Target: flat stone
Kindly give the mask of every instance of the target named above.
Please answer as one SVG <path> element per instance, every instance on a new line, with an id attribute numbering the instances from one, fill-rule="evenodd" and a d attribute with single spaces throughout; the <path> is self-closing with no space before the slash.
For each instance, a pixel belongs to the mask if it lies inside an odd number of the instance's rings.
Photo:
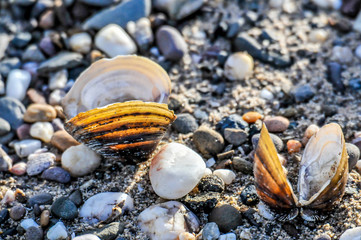
<path id="1" fill-rule="evenodd" d="M 18 100 L 10 97 L 2 97 L 4 98 L 0 98 L 0 106 L 1 118 L 5 119 L 10 125 L 12 129 L 17 129 L 23 122 L 23 117 L 25 112 L 25 108 L 23 104 Z"/>
<path id="2" fill-rule="evenodd" d="M 55 216 L 59 218 L 67 220 L 71 220 L 75 219 L 78 215 L 78 210 L 75 204 L 70 200 L 66 197 L 61 197 L 54 201 L 54 202 L 51 207 L 51 213 Z"/>
<path id="3" fill-rule="evenodd" d="M 40 193 L 33 196 L 28 199 L 28 204 L 31 208 L 32 207 L 36 204 L 41 205 L 51 204 L 53 201 L 53 196 L 51 194 L 47 193 Z"/>
<path id="4" fill-rule="evenodd" d="M 82 63 L 83 57 L 80 53 L 68 52 L 60 52 L 60 53 L 49 59 L 44 62 L 41 63 L 38 69 L 38 74 L 41 75 L 48 74 L 48 73 L 57 71 L 63 69 L 69 68 L 73 68 L 80 65 Z"/>
<path id="5" fill-rule="evenodd" d="M 224 146 L 224 140 L 222 136 L 217 132 L 205 126 L 202 126 L 196 130 L 193 136 L 193 141 L 197 148 L 201 153 L 207 157 L 209 156 L 213 156 L 217 154 L 223 150 Z"/>
<path id="6" fill-rule="evenodd" d="M 242 158 L 238 157 L 234 157 L 232 160 L 232 163 L 235 170 L 240 171 L 246 174 L 252 174 L 253 172 L 253 164 L 250 162 Z"/>
<path id="7" fill-rule="evenodd" d="M 39 140 L 31 139 L 26 139 L 15 143 L 14 146 L 16 153 L 19 157 L 26 157 L 29 155 L 33 153 L 37 150 L 41 148 L 41 143 Z"/>
<path id="8" fill-rule="evenodd" d="M 224 131 L 224 138 L 230 143 L 235 146 L 239 146 L 244 143 L 248 140 L 248 134 L 245 130 L 239 129 L 230 128 L 226 128 Z"/>
<path id="9" fill-rule="evenodd" d="M 175 28 L 170 26 L 162 26 L 157 30 L 156 35 L 157 46 L 166 59 L 173 61 L 178 61 L 183 58 L 183 57 L 187 51 L 187 45 L 183 37 L 179 31 Z"/>
<path id="10" fill-rule="evenodd" d="M 116 24 L 125 29 L 127 23 L 130 21 L 136 21 L 142 17 L 146 17 L 150 14 L 151 8 L 151 0 L 130 0 L 128 1 L 124 1 L 113 7 L 108 8 L 101 11 L 92 16 L 83 23 L 83 29 L 87 30 L 88 29 L 96 29 L 98 30 L 102 28 L 111 23 Z"/>
<path id="11" fill-rule="evenodd" d="M 42 173 L 41 178 L 52 181 L 55 181 L 61 183 L 66 183 L 70 182 L 71 178 L 70 174 L 67 171 L 60 167 L 51 167 L 47 169 Z"/>
<path id="12" fill-rule="evenodd" d="M 51 166 L 54 165 L 56 157 L 53 153 L 47 152 L 43 153 L 35 153 L 31 154 L 28 156 L 27 169 L 27 174 L 30 176 L 38 175 Z"/>

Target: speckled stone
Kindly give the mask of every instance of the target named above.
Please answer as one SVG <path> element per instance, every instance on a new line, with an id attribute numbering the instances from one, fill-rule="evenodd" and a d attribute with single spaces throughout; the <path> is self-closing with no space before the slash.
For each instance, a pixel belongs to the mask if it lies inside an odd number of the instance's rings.
<path id="1" fill-rule="evenodd" d="M 52 181 L 55 181 L 61 183 L 66 183 L 70 182 L 71 178 L 70 174 L 67 171 L 60 167 L 52 167 L 47 169 L 42 173 L 41 178 Z"/>
<path id="2" fill-rule="evenodd" d="M 183 113 L 185 114 L 179 114 L 177 115 L 177 119 L 173 122 L 172 127 L 173 127 L 179 132 L 185 134 L 196 131 L 198 127 L 198 124 L 196 120 L 192 115 L 188 113 Z"/>
<path id="3" fill-rule="evenodd" d="M 64 219 L 68 220 L 72 220 L 78 216 L 78 210 L 75 204 L 70 200 L 66 197 L 61 197 L 54 201 L 54 202 L 51 207 L 51 213 L 55 216 Z"/>
<path id="4" fill-rule="evenodd" d="M 197 148 L 201 153 L 207 157 L 210 156 L 214 156 L 223 150 L 224 146 L 224 140 L 222 136 L 217 132 L 205 126 L 200 126 L 194 133 L 193 137 L 193 141 Z"/>
<path id="5" fill-rule="evenodd" d="M 265 124 L 269 132 L 277 133 L 280 132 L 284 132 L 288 127 L 290 122 L 289 121 L 287 118 L 280 116 L 275 116 L 273 117 L 266 117 L 264 121 Z"/>

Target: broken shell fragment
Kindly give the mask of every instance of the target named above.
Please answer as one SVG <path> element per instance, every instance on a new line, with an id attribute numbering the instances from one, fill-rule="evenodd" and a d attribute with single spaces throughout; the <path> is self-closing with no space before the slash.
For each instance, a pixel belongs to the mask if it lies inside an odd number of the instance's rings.
<path id="1" fill-rule="evenodd" d="M 282 170 L 282 166 L 278 157 L 276 149 L 272 142 L 266 127 L 263 125 L 259 142 L 255 154 L 254 172 L 257 192 L 261 200 L 271 207 L 278 209 L 293 209 L 296 207 L 301 207 L 309 209 L 315 209 L 326 210 L 331 208 L 337 204 L 342 197 L 344 193 L 348 175 L 348 158 L 344 138 L 341 127 L 338 124 L 332 123 L 324 126 L 313 136 L 309 140 L 304 151 L 299 172 L 298 186 L 299 198 L 296 197 L 291 186 Z M 309 217 L 306 219 L 318 219 Z"/>
<path id="2" fill-rule="evenodd" d="M 65 129 L 78 141 L 105 157 L 116 159 L 121 158 L 136 162 L 146 160 L 154 150 L 169 126 L 176 118 L 173 111 L 169 110 L 167 104 L 171 88 L 169 76 L 159 65 L 145 58 L 136 56 L 121 56 L 111 59 L 103 59 L 91 65 L 77 80 L 62 102 L 65 114 L 69 119 L 65 125 Z"/>

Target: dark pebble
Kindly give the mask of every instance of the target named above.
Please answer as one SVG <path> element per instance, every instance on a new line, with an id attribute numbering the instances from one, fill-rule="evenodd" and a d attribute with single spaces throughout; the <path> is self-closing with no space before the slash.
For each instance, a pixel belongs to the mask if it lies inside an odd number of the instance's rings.
<path id="1" fill-rule="evenodd" d="M 25 236 L 27 240 L 42 240 L 43 238 L 43 230 L 39 227 L 32 226 L 30 227 L 26 230 Z"/>
<path id="2" fill-rule="evenodd" d="M 232 114 L 232 115 L 222 118 L 216 125 L 216 130 L 220 132 L 223 136 L 224 134 L 224 130 L 227 128 L 233 128 L 238 129 L 247 130 L 249 125 L 248 124 L 247 122 L 243 120 L 242 116 L 236 114 Z"/>
<path id="3" fill-rule="evenodd" d="M 297 87 L 294 91 L 294 95 L 296 102 L 304 102 L 309 100 L 313 98 L 315 94 L 315 92 L 313 88 L 308 84 L 304 84 Z"/>
<path id="4" fill-rule="evenodd" d="M 84 232 L 84 234 L 93 234 L 99 237 L 100 239 L 105 240 L 114 240 L 119 234 L 123 233 L 124 229 L 124 224 L 119 222 L 113 222 L 101 228 L 97 229 L 89 230 Z"/>
<path id="5" fill-rule="evenodd" d="M 236 21 L 229 24 L 228 29 L 226 36 L 228 38 L 233 38 L 237 36 L 241 30 L 245 22 L 243 18 L 241 18 Z"/>
<path id="6" fill-rule="evenodd" d="M 247 185 L 242 191 L 240 195 L 241 202 L 246 205 L 251 206 L 252 206 L 258 203 L 259 201 L 258 195 L 257 194 L 256 189 L 254 185 Z"/>
<path id="7" fill-rule="evenodd" d="M 248 208 L 247 210 L 243 212 L 243 215 L 252 225 L 257 226 L 261 226 L 261 224 L 257 222 L 257 220 L 255 216 L 255 214 L 258 215 L 258 213 L 255 209 L 251 208 Z"/>
<path id="8" fill-rule="evenodd" d="M 14 226 L 13 228 L 9 228 L 4 231 L 1 235 L 2 238 L 5 238 L 9 236 L 15 236 L 13 235 L 17 234 L 17 230 Z"/>
<path id="9" fill-rule="evenodd" d="M 343 14 L 350 17 L 356 17 L 361 8 L 361 1 L 359 0 L 343 0 L 342 3 L 341 10 L 342 14 Z"/>
<path id="10" fill-rule="evenodd" d="M 194 132 L 193 137 L 193 141 L 195 145 L 200 152 L 207 157 L 214 156 L 216 155 L 223 150 L 224 146 L 224 140 L 222 136 L 217 132 L 213 130 L 206 126 L 201 126 Z"/>
<path id="11" fill-rule="evenodd" d="M 21 67 L 21 63 L 19 58 L 15 57 L 11 57 L 13 58 L 6 58 L 1 61 L 0 62 L 0 73 L 2 76 L 7 77 L 10 71 L 14 69 L 17 69 Z"/>
<path id="12" fill-rule="evenodd" d="M 15 206 L 10 209 L 10 216 L 13 220 L 17 221 L 21 219 L 25 216 L 26 210 L 22 205 L 17 205 Z"/>
<path id="13" fill-rule="evenodd" d="M 352 29 L 352 23 L 348 20 L 344 18 L 337 18 L 335 19 L 333 18 L 329 20 L 330 25 L 334 28 L 340 32 L 345 33 L 347 33 L 351 31 Z"/>
<path id="14" fill-rule="evenodd" d="M 41 205 L 51 204 L 53 201 L 53 196 L 51 194 L 47 193 L 41 193 L 36 195 L 35 195 L 29 198 L 28 203 L 28 205 L 32 207 L 36 204 Z"/>
<path id="15" fill-rule="evenodd" d="M 78 207 L 83 203 L 82 196 L 82 195 L 81 191 L 77 189 L 78 190 L 76 190 L 69 195 L 68 199 L 70 200 Z M 121 190 L 116 191 L 118 192 Z"/>
<path id="16" fill-rule="evenodd" d="M 78 215 L 78 210 L 75 204 L 70 200 L 66 197 L 61 197 L 54 201 L 54 202 L 51 207 L 51 213 L 55 216 L 64 219 L 68 220 L 72 220 L 76 218 Z"/>
<path id="17" fill-rule="evenodd" d="M 225 186 L 223 180 L 219 177 L 215 175 L 211 174 L 210 174 L 201 178 L 201 179 L 198 184 L 198 188 L 200 192 L 217 192 L 222 193 L 224 190 Z"/>
<path id="18" fill-rule="evenodd" d="M 235 157 L 232 159 L 232 163 L 235 170 L 240 171 L 243 173 L 248 174 L 252 174 L 253 172 L 253 164 L 250 162 L 240 157 Z"/>
<path id="19" fill-rule="evenodd" d="M 172 125 L 178 132 L 185 134 L 193 132 L 197 130 L 198 126 L 198 124 L 196 120 L 192 115 L 188 113 L 183 113 L 185 114 L 179 114 L 178 113 L 177 118 Z"/>
<path id="20" fill-rule="evenodd" d="M 355 145 L 350 143 L 346 143 L 346 148 L 348 156 L 350 157 L 348 159 L 349 167 L 350 172 L 353 169 L 357 162 L 360 158 L 360 149 Z"/>
<path id="21" fill-rule="evenodd" d="M 225 205 L 219 206 L 213 209 L 208 218 L 209 222 L 214 222 L 218 225 L 220 230 L 223 232 L 228 232 L 233 229 L 242 224 L 242 217 L 240 212 L 235 208 L 233 206 L 229 205 Z"/>
<path id="22" fill-rule="evenodd" d="M 88 5 L 101 7 L 105 7 L 110 5 L 115 2 L 117 1 L 113 0 L 101 0 L 103 1 L 95 0 L 81 0 L 79 1 Z"/>
<path id="23" fill-rule="evenodd" d="M 18 48 L 22 48 L 26 46 L 31 40 L 32 36 L 29 32 L 18 32 L 14 37 L 11 42 L 12 45 Z"/>
<path id="24" fill-rule="evenodd" d="M 193 211 L 198 213 L 201 212 L 209 213 L 217 204 L 219 200 L 220 196 L 220 193 L 216 192 L 204 192 L 206 193 L 201 193 L 194 196 L 192 195 L 186 195 L 182 201 L 183 203 Z"/>
<path id="25" fill-rule="evenodd" d="M 54 56 L 56 53 L 56 49 L 50 37 L 45 37 L 43 38 L 42 38 L 39 44 L 40 49 L 49 56 Z"/>
<path id="26" fill-rule="evenodd" d="M 270 133 L 270 136 L 278 152 L 281 152 L 283 150 L 284 146 L 283 142 L 277 135 Z M 260 136 L 260 134 L 255 134 L 252 138 L 252 144 L 254 149 L 258 148 L 257 147 Z"/>
<path id="27" fill-rule="evenodd" d="M 60 167 L 52 167 L 47 169 L 42 173 L 41 178 L 43 178 L 47 180 L 54 181 L 61 183 L 66 183 L 70 182 L 71 178 L 70 173 Z"/>
<path id="28" fill-rule="evenodd" d="M 34 204 L 33 209 L 34 214 L 35 216 L 39 216 L 41 214 L 41 210 L 38 204 Z"/>
<path id="29" fill-rule="evenodd" d="M 9 220 L 9 210 L 7 209 L 2 209 L 0 212 L 0 224 L 3 224 L 8 218 Z"/>
<path id="30" fill-rule="evenodd" d="M 33 44 L 27 47 L 22 56 L 22 60 L 25 62 L 40 62 L 38 63 L 45 61 L 46 59 L 44 55 L 41 51 L 37 45 Z"/>
<path id="31" fill-rule="evenodd" d="M 0 99 L 0 106 L 1 118 L 5 119 L 10 125 L 12 129 L 17 129 L 23 122 L 23 117 L 25 112 L 25 108 L 23 104 L 18 100 L 14 98 L 8 97 L 4 97 Z"/>
<path id="32" fill-rule="evenodd" d="M 38 74 L 42 75 L 43 74 L 48 74 L 48 73 L 57 71 L 61 69 L 68 68 L 72 68 L 78 66 L 82 63 L 83 57 L 81 54 L 73 52 L 61 52 L 53 57 L 41 63 L 38 69 Z"/>
<path id="33" fill-rule="evenodd" d="M 295 237 L 295 239 L 298 235 L 298 231 L 295 225 L 294 225 L 290 223 L 284 223 L 282 226 L 282 227 L 287 233 L 289 235 L 292 237 Z"/>
<path id="34" fill-rule="evenodd" d="M 179 31 L 176 28 L 169 26 L 166 26 L 166 25 L 159 28 L 156 33 L 156 39 L 157 45 L 159 49 L 166 59 L 173 61 L 178 61 L 183 58 L 184 55 L 187 51 L 187 45 L 183 37 Z"/>
<path id="35" fill-rule="evenodd" d="M 325 115 L 325 117 L 329 117 L 334 115 L 337 114 L 338 110 L 338 107 L 334 105 L 326 104 L 322 106 L 322 111 Z"/>
<path id="36" fill-rule="evenodd" d="M 350 79 L 348 85 L 352 90 L 356 91 L 361 90 L 361 78 L 352 78 L 354 79 Z"/>
<path id="37" fill-rule="evenodd" d="M 341 77 L 341 73 L 342 69 L 340 64 L 335 62 L 332 62 L 327 65 L 327 78 L 329 82 L 333 85 L 335 91 L 343 92 L 345 89 L 345 87 Z"/>

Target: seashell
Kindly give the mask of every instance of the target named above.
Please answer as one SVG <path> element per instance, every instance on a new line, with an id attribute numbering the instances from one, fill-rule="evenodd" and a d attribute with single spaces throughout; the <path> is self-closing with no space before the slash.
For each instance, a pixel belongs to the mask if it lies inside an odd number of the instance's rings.
<path id="1" fill-rule="evenodd" d="M 133 56 L 119 56 L 112 59 L 104 59 L 97 61 L 81 74 L 62 101 L 64 112 L 68 119 L 65 125 L 65 129 L 78 141 L 105 157 L 117 159 L 122 158 L 136 162 L 146 160 L 154 150 L 169 126 L 176 118 L 173 111 L 169 110 L 167 104 L 171 89 L 170 79 L 165 71 L 156 63 L 143 57 Z"/>
<path id="2" fill-rule="evenodd" d="M 324 126 L 313 136 L 309 140 L 304 151 L 299 172 L 298 187 L 299 199 L 295 196 L 294 192 L 283 171 L 282 166 L 277 154 L 277 151 L 269 135 L 267 128 L 263 125 L 259 142 L 255 152 L 254 163 L 254 173 L 257 193 L 261 200 L 273 209 L 293 209 L 299 207 L 307 209 L 301 212 L 306 220 L 315 220 L 317 217 L 306 216 L 307 210 L 328 210 L 337 204 L 341 199 L 344 193 L 348 175 L 348 158 L 344 138 L 341 127 L 338 124 L 332 123 Z"/>

